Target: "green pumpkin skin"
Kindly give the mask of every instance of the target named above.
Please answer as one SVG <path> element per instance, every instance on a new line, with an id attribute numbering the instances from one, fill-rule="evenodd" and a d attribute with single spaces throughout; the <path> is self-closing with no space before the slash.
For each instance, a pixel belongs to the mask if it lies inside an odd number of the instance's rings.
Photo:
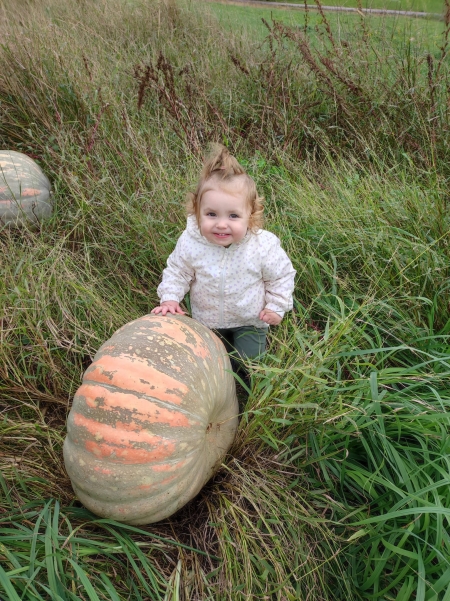
<path id="1" fill-rule="evenodd" d="M 0 226 L 5 225 L 11 227 L 22 227 L 28 225 L 37 225 L 42 221 L 51 217 L 52 211 L 51 189 L 49 180 L 34 160 L 22 153 L 9 150 L 0 150 Z"/>
<path id="2" fill-rule="evenodd" d="M 124 325 L 101 347 L 84 375 L 82 384 L 75 396 L 68 420 L 64 452 L 65 465 L 76 495 L 85 506 L 97 515 L 134 525 L 153 523 L 167 518 L 193 498 L 217 470 L 234 439 L 238 422 L 238 406 L 234 379 L 228 355 L 221 341 L 207 328 L 189 317 L 148 315 Z"/>

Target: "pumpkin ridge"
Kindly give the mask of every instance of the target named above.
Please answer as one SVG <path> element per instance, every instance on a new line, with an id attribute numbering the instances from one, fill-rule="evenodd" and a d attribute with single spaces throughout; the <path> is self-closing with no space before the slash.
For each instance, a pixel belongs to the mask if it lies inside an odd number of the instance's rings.
<path id="1" fill-rule="evenodd" d="M 204 368 L 206 359 L 213 360 L 213 355 L 212 350 L 217 351 L 217 346 L 208 344 L 204 341 L 203 347 L 208 351 L 208 357 L 203 356 L 196 353 L 194 347 L 187 342 L 183 342 L 175 338 L 171 338 L 169 334 L 162 329 L 156 328 L 149 324 L 155 319 L 163 319 L 169 324 L 173 326 L 182 319 L 178 318 L 172 318 L 151 316 L 153 320 L 147 319 L 147 327 L 141 325 L 138 330 L 129 334 L 129 340 L 136 340 L 140 337 L 145 338 L 145 340 L 159 346 L 173 347 L 184 352 L 198 364 Z M 107 343 L 98 350 L 99 355 L 103 350 L 104 346 L 114 343 L 116 334 L 121 334 L 123 327 L 116 331 Z M 120 355 L 136 359 L 136 355 L 122 351 Z M 189 329 L 193 332 L 193 336 L 200 337 L 191 326 Z M 132 324 L 141 320 L 137 319 Z M 211 332 L 214 337 L 216 335 Z M 226 353 L 224 348 L 224 355 Z"/>
<path id="2" fill-rule="evenodd" d="M 78 429 L 83 427 L 91 436 L 83 435 L 74 442 L 86 443 L 90 442 L 102 444 L 101 446 L 110 445 L 113 450 L 125 448 L 124 445 L 131 445 L 131 449 L 141 448 L 150 452 L 149 445 L 162 446 L 173 441 L 174 434 L 174 430 L 155 434 L 151 427 L 141 427 L 135 424 L 117 421 L 113 424 L 101 421 L 86 416 L 81 413 L 75 413 L 68 426 L 69 433 L 73 427 Z M 178 451 L 174 452 L 174 457 L 179 459 L 178 455 L 188 456 L 191 450 L 199 448 L 204 441 L 201 437 L 204 430 L 203 428 L 191 432 L 191 436 L 185 435 L 186 428 L 181 427 L 174 429 L 184 436 L 181 442 L 178 446 Z M 139 440 L 139 438 L 145 439 L 149 437 L 159 438 L 153 443 L 149 440 Z M 95 421 L 97 425 L 95 433 L 89 428 Z M 191 449 L 188 451 L 184 450 L 187 446 Z M 118 440 L 121 433 L 123 438 Z M 160 424 L 157 425 L 160 430 Z M 169 462 L 168 458 L 165 462 Z"/>
<path id="3" fill-rule="evenodd" d="M 95 503 L 89 493 L 82 491 L 76 491 L 80 501 L 94 513 L 100 514 L 107 518 L 133 525 L 141 525 L 161 520 L 172 514 L 182 506 L 177 499 L 168 498 L 168 491 L 165 491 L 155 497 L 153 503 L 149 506 L 148 502 L 145 504 L 145 497 L 133 502 L 133 510 L 129 508 L 126 504 L 121 503 L 101 500 Z"/>
<path id="4" fill-rule="evenodd" d="M 179 342 L 171 339 L 169 344 L 165 343 L 170 347 L 173 347 L 178 350 L 181 351 L 187 355 L 193 363 L 192 369 L 195 369 L 194 364 L 203 371 L 208 372 L 210 368 L 206 358 L 202 358 L 195 354 L 190 347 L 185 344 Z M 161 371 L 161 373 L 165 373 L 162 368 L 162 366 L 165 370 L 172 371 L 174 367 L 170 366 L 170 367 L 163 364 L 158 371 Z M 212 356 L 208 359 L 212 362 Z M 151 343 L 156 342 L 152 340 Z"/>
<path id="5" fill-rule="evenodd" d="M 167 344 L 167 346 L 177 348 L 175 349 L 181 350 L 187 354 L 190 358 L 198 364 L 205 362 L 205 359 L 201 358 L 193 352 L 189 346 L 185 344 L 172 339 L 170 339 L 170 344 Z M 204 365 L 202 365 L 202 369 L 206 369 Z M 148 342 L 156 342 L 152 340 Z M 160 334 L 158 331 L 156 335 Z M 212 357 L 209 358 L 212 360 Z"/>
<path id="6" fill-rule="evenodd" d="M 146 495 L 142 493 L 142 486 L 148 487 L 152 484 L 156 486 L 167 481 L 168 476 L 178 481 L 186 477 L 187 473 L 197 466 L 198 454 L 193 454 L 189 457 L 178 461 L 176 466 L 172 466 L 165 463 L 155 466 L 154 473 L 145 465 L 139 466 L 137 470 L 131 465 L 125 465 L 112 462 L 107 463 L 97 460 L 90 462 L 88 450 L 84 450 L 83 458 L 80 463 L 81 456 L 77 456 L 77 460 L 73 458 L 73 445 L 69 444 L 66 450 L 67 460 L 73 463 L 78 462 L 85 468 L 81 471 L 74 472 L 72 481 L 77 493 L 81 490 L 89 494 L 94 499 L 111 503 L 121 502 L 124 498 L 128 500 L 132 497 L 136 499 L 145 499 Z M 98 481 L 100 477 L 103 481 L 103 486 L 91 490 L 92 482 Z M 109 496 L 111 489 L 116 491 L 113 497 Z"/>
<path id="7" fill-rule="evenodd" d="M 146 328 L 144 327 L 140 329 L 146 330 L 146 334 L 142 332 L 135 332 L 138 334 L 146 335 L 150 331 L 158 340 L 152 340 L 156 345 L 162 341 L 169 346 L 173 346 L 180 348 L 196 361 L 199 366 L 203 370 L 209 371 L 209 365 L 207 359 L 212 362 L 214 354 L 212 351 L 217 352 L 217 346 L 215 343 L 210 346 L 209 341 L 201 340 L 201 337 L 196 331 L 194 326 L 190 324 L 188 325 L 184 322 L 182 316 L 178 317 L 162 317 L 150 315 L 142 317 L 142 321 L 149 322 Z M 171 331 L 170 328 L 167 333 L 164 328 L 157 323 L 161 318 L 166 323 L 175 328 L 181 320 L 183 326 L 182 331 L 186 338 L 188 334 L 193 337 L 195 342 L 201 341 L 200 348 L 207 349 L 207 356 L 195 352 L 196 348 L 192 345 L 190 345 L 188 341 L 184 342 L 171 338 L 167 343 L 165 339 Z M 226 354 L 225 348 L 223 349 L 224 355 Z M 212 336 L 216 335 L 211 332 Z"/>
<path id="8" fill-rule="evenodd" d="M 182 452 L 182 459 L 177 455 L 172 458 L 161 459 L 152 461 L 152 466 L 158 466 L 172 464 L 178 464 L 182 461 L 187 461 L 198 453 L 200 447 L 205 441 L 200 441 L 198 446 L 194 447 L 189 451 L 179 451 Z M 113 466 L 122 465 L 128 465 L 129 468 L 133 464 L 119 464 L 119 462 L 112 460 L 109 461 L 107 457 L 104 457 L 101 459 L 102 463 L 106 463 Z M 89 455 L 93 453 L 84 447 L 84 452 Z M 140 464 L 136 464 L 140 467 L 144 466 L 145 462 Z M 94 461 L 101 461 L 96 456 Z M 67 452 L 69 456 L 71 452 L 70 449 Z"/>
<path id="9" fill-rule="evenodd" d="M 161 371 L 146 361 L 141 357 L 122 353 L 118 355 L 102 355 L 94 357 L 94 361 L 86 371 L 87 380 L 95 379 L 97 383 L 102 383 L 113 385 L 126 390 L 133 390 L 134 392 L 147 393 L 151 385 L 147 384 L 143 385 L 142 381 L 145 376 L 147 383 L 151 380 L 155 380 L 152 390 L 170 397 L 165 399 L 177 405 L 181 403 L 183 395 L 188 391 L 188 387 L 175 379 L 171 376 Z M 124 386 L 133 386 L 133 388 L 124 388 Z"/>
<path id="10" fill-rule="evenodd" d="M 82 438 L 85 448 L 94 454 L 97 458 L 101 455 L 102 459 L 116 462 L 113 456 L 116 451 L 123 455 L 123 450 L 129 449 L 135 451 L 140 450 L 148 454 L 159 452 L 162 448 L 171 444 L 172 454 L 176 461 L 180 461 L 180 455 L 187 457 L 198 450 L 204 442 L 204 439 L 184 438 L 181 445 L 185 445 L 175 450 L 176 445 L 172 444 L 173 440 L 172 431 L 169 435 L 155 434 L 147 428 L 125 428 L 123 422 L 113 425 L 88 418 L 80 413 L 74 413 L 74 426 L 78 428 L 83 427 L 91 434 L 92 438 L 86 437 Z M 96 422 L 96 435 L 88 428 Z M 159 440 L 140 440 L 138 439 L 152 437 Z M 163 456 L 163 463 L 168 463 L 170 460 Z M 155 457 L 151 464 L 155 464 L 160 461 Z M 192 447 L 189 451 L 184 450 L 186 445 Z M 111 450 L 109 458 L 106 454 L 107 449 Z M 148 463 L 143 459 L 140 463 Z M 123 438 L 119 439 L 122 434 Z"/>
<path id="11" fill-rule="evenodd" d="M 177 428 L 181 431 L 194 427 L 184 415 L 182 420 L 180 416 L 170 416 L 163 414 L 161 416 L 157 413 L 152 415 L 151 413 L 143 414 L 120 406 L 120 401 L 116 401 L 117 405 L 105 408 L 100 406 L 93 409 L 88 406 L 89 416 L 100 422 L 108 421 L 110 423 L 118 423 L 121 419 L 123 423 L 135 424 L 135 429 L 143 429 L 150 430 L 152 426 L 161 427 L 164 425 L 172 430 Z M 78 411 L 83 414 L 86 412 L 82 409 L 78 406 Z"/>
<path id="12" fill-rule="evenodd" d="M 187 466 L 190 470 L 193 466 L 189 465 L 189 461 L 193 460 L 199 455 L 200 445 L 187 452 L 183 451 L 181 460 L 179 456 L 177 456 L 173 459 L 163 458 L 151 461 L 152 466 L 165 465 L 170 463 L 177 464 L 181 461 L 188 462 Z M 137 465 L 140 467 L 146 466 L 147 462 L 137 464 L 123 463 L 115 457 L 110 458 L 108 457 L 102 457 L 101 461 L 111 465 L 121 465 L 130 467 Z M 141 447 L 137 447 L 133 450 L 146 450 Z M 87 453 L 93 453 L 87 447 L 86 450 Z M 183 468 L 186 468 L 186 463 L 184 463 Z M 100 461 L 100 459 L 96 457 L 96 461 Z M 116 447 L 120 450 L 121 447 Z"/>
<path id="13" fill-rule="evenodd" d="M 212 361 L 212 356 L 207 343 L 198 333 L 193 326 L 182 321 L 182 326 L 179 325 L 180 319 L 173 317 L 162 317 L 150 315 L 142 318 L 142 322 L 150 322 L 146 327 L 157 334 L 163 334 L 160 339 L 164 342 L 166 337 L 170 336 L 170 341 L 180 344 L 191 353 L 201 360 L 208 358 Z M 164 319 L 165 323 L 162 329 L 156 320 Z M 176 336 L 184 334 L 185 341 L 177 340 Z"/>
<path id="14" fill-rule="evenodd" d="M 100 383 L 94 380 L 83 379 L 83 384 L 94 385 L 104 388 L 113 393 L 116 392 L 121 392 L 131 394 L 141 399 L 148 400 L 163 408 L 170 409 L 196 419 L 202 423 L 206 423 L 206 417 L 193 413 L 178 405 L 171 404 L 170 401 L 164 401 L 162 400 L 147 394 L 138 392 L 131 389 L 122 389 L 115 385 L 107 384 L 103 382 Z M 195 389 L 193 392 L 197 392 Z"/>

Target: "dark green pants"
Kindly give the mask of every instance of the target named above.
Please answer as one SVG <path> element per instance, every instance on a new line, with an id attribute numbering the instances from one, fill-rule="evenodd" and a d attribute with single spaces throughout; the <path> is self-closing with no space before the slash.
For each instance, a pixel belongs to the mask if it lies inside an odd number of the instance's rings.
<path id="1" fill-rule="evenodd" d="M 266 338 L 267 328 L 258 328 L 251 326 L 240 327 L 214 330 L 219 336 L 224 344 L 227 351 L 230 355 L 244 359 L 253 359 L 263 354 L 266 346 Z"/>
<path id="2" fill-rule="evenodd" d="M 250 386 L 250 379 L 247 371 L 242 363 L 242 359 L 254 359 L 261 355 L 265 352 L 267 328 L 257 328 L 253 326 L 240 327 L 224 329 L 213 330 L 221 339 L 227 351 L 230 355 L 231 363 L 233 371 L 241 376 L 246 385 Z"/>
<path id="3" fill-rule="evenodd" d="M 245 326 L 238 328 L 230 328 L 213 330 L 219 337 L 222 341 L 230 357 L 232 370 L 241 377 L 247 388 L 251 388 L 250 375 L 242 362 L 242 359 L 255 359 L 264 353 L 266 349 L 266 338 L 268 328 L 257 328 L 254 326 Z M 248 396 L 248 394 L 244 389 L 238 390 L 239 413 L 244 411 Z"/>

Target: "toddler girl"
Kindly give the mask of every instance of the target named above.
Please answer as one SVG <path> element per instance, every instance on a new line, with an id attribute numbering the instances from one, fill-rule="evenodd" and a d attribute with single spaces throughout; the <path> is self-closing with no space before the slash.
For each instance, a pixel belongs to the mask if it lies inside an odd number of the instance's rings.
<path id="1" fill-rule="evenodd" d="M 196 190 L 189 198 L 187 226 L 169 257 L 157 292 L 161 303 L 152 310 L 152 314 L 185 314 L 179 304 L 189 290 L 192 313 L 192 317 L 218 333 L 229 352 L 236 351 L 240 359 L 254 358 L 264 352 L 268 326 L 280 324 L 285 312 L 292 309 L 295 270 L 275 235 L 262 229 L 262 200 L 257 193 L 255 183 L 225 147 L 220 146 L 205 164 Z"/>

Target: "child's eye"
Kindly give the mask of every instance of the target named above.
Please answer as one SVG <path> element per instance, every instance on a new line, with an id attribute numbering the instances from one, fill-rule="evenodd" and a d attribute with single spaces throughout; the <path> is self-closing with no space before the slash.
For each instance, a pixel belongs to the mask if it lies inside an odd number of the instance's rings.
<path id="1" fill-rule="evenodd" d="M 239 218 L 239 215 L 235 214 L 230 214 L 230 217 L 233 218 Z"/>
<path id="2" fill-rule="evenodd" d="M 217 215 L 213 212 L 208 212 L 206 215 L 209 216 L 214 217 Z"/>

